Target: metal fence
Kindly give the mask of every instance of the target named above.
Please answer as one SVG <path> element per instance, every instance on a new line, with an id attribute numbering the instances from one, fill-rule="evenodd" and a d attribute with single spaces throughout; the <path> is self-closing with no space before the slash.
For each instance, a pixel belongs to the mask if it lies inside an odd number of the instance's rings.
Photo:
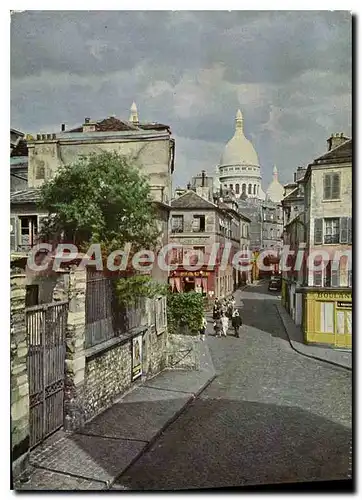
<path id="1" fill-rule="evenodd" d="M 26 308 L 26 323 L 29 349 L 28 356 L 29 397 L 30 411 L 30 447 L 34 447 L 46 437 L 63 425 L 64 374 L 65 370 L 65 340 L 68 306 L 68 302 L 57 302 L 49 304 L 45 304 Z"/>
<path id="2" fill-rule="evenodd" d="M 115 291 L 115 285 L 114 278 L 104 275 L 102 271 L 98 271 L 91 269 L 87 269 L 86 302 L 86 339 L 85 346 L 86 348 L 94 346 L 125 333 L 134 328 L 141 326 L 146 321 L 145 316 L 145 301 L 141 300 L 133 307 L 120 306 Z"/>

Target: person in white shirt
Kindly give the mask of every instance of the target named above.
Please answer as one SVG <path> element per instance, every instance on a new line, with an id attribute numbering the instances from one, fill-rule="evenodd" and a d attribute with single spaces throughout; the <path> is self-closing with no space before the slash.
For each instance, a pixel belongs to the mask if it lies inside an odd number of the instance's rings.
<path id="1" fill-rule="evenodd" d="M 224 314 L 223 314 L 221 318 L 222 328 L 222 333 L 226 338 L 227 334 L 229 323 L 228 317 Z"/>

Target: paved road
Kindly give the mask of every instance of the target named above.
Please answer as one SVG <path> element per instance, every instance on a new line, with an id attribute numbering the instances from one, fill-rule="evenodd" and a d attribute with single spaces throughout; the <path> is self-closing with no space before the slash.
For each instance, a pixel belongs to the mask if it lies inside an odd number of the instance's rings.
<path id="1" fill-rule="evenodd" d="M 342 479 L 348 478 L 348 462 L 351 439 L 351 372 L 303 357 L 291 349 L 274 305 L 278 295 L 267 291 L 266 284 L 248 287 L 241 294 L 244 324 L 240 339 L 207 337 L 218 376 L 202 394 L 165 432 L 148 452 L 144 454 L 120 480 L 120 484 L 129 489 L 150 490 L 221 487 L 303 481 Z"/>

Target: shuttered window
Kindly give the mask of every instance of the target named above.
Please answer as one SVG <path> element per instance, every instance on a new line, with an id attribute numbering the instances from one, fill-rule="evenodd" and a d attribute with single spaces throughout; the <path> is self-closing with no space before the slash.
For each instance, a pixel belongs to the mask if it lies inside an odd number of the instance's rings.
<path id="1" fill-rule="evenodd" d="M 352 217 L 348 217 L 347 230 L 348 235 L 347 238 L 347 242 L 348 244 L 352 244 Z"/>
<path id="2" fill-rule="evenodd" d="M 340 222 L 339 218 L 326 218 L 328 219 L 324 219 L 324 244 L 337 244 L 339 243 L 340 235 Z"/>
<path id="3" fill-rule="evenodd" d="M 328 173 L 324 174 L 324 199 L 327 200 L 339 199 L 340 195 L 340 174 L 338 173 Z"/>
<path id="4" fill-rule="evenodd" d="M 317 245 L 322 244 L 323 242 L 323 219 L 319 218 L 316 218 L 314 221 L 314 244 Z"/>
<path id="5" fill-rule="evenodd" d="M 340 217 L 340 243 L 348 243 L 348 223 L 350 218 L 346 217 L 342 217 L 341 219 Z"/>

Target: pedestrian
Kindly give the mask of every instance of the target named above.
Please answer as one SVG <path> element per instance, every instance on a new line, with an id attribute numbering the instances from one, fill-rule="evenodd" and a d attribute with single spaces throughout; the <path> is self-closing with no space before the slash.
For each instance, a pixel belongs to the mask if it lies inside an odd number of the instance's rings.
<path id="1" fill-rule="evenodd" d="M 217 337 L 221 337 L 222 329 L 222 323 L 220 317 L 216 319 L 214 323 L 214 328 L 215 334 Z"/>
<path id="2" fill-rule="evenodd" d="M 239 329 L 242 324 L 242 320 L 240 315 L 237 309 L 235 309 L 233 313 L 232 320 L 232 325 L 234 329 L 235 335 L 235 337 L 239 338 Z"/>
<path id="3" fill-rule="evenodd" d="M 226 316 L 231 320 L 233 313 L 234 309 L 231 299 L 228 303 L 227 307 L 227 311 Z"/>
<path id="4" fill-rule="evenodd" d="M 218 298 L 216 298 L 215 301 L 213 309 L 213 318 L 215 322 L 220 316 L 220 313 L 221 305 Z"/>
<path id="5" fill-rule="evenodd" d="M 205 339 L 206 330 L 207 326 L 207 321 L 205 317 L 203 317 L 201 327 L 199 332 L 200 334 L 201 340 L 204 341 Z"/>
<path id="6" fill-rule="evenodd" d="M 221 316 L 222 332 L 222 333 L 226 338 L 228 329 L 229 324 L 229 320 L 227 316 L 225 314 Z"/>
<path id="7" fill-rule="evenodd" d="M 234 296 L 232 296 L 231 299 L 231 301 L 230 301 L 234 310 L 236 303 Z"/>

